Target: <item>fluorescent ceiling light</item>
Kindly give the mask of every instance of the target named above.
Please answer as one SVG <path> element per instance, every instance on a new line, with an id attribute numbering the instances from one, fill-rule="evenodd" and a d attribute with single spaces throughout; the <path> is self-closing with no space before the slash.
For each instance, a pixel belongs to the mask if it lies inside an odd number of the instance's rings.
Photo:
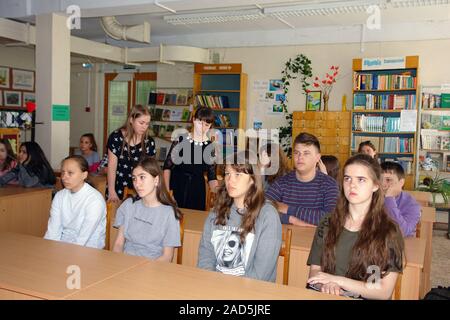
<path id="1" fill-rule="evenodd" d="M 281 6 L 263 8 L 257 5 L 258 9 L 251 9 L 236 11 L 225 11 L 185 14 L 176 14 L 168 16 L 163 16 L 165 21 L 173 25 L 215 23 L 221 23 L 245 21 L 253 21 L 270 17 L 281 19 L 292 17 L 309 16 L 321 16 L 356 13 L 365 13 L 368 8 L 375 5 L 381 9 L 396 8 L 402 8 L 424 6 L 431 6 L 448 5 L 450 0 L 350 0 L 344 1 L 330 0 L 320 2 L 314 1 L 306 2 L 297 5 Z M 287 23 L 284 19 L 282 22 Z"/>
<path id="2" fill-rule="evenodd" d="M 231 11 L 215 12 L 203 13 L 172 15 L 168 16 L 164 16 L 164 20 L 168 23 L 175 25 L 186 24 L 218 23 L 230 22 L 241 21 L 251 21 L 260 19 L 265 18 L 260 9 L 251 9 L 253 10 Z"/>
<path id="3" fill-rule="evenodd" d="M 317 2 L 310 2 L 298 5 L 279 7 L 270 7 L 262 9 L 264 14 L 270 16 L 274 16 L 283 18 L 297 16 L 305 16 L 328 15 L 364 12 L 372 5 L 377 5 L 381 8 L 386 8 L 385 1 L 381 0 L 358 0 L 354 1 L 350 0 L 351 1 L 339 1 Z"/>

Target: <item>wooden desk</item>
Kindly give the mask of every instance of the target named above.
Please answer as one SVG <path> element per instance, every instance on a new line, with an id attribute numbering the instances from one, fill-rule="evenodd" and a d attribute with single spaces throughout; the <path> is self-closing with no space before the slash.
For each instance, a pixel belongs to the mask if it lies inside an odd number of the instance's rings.
<path id="1" fill-rule="evenodd" d="M 305 288 L 309 273 L 309 267 L 306 263 L 308 258 L 315 231 L 315 227 L 299 227 L 291 225 L 283 225 L 283 228 L 289 228 L 293 230 L 292 235 L 290 264 L 289 275 L 289 286 L 301 288 Z M 419 299 L 419 286 L 422 281 L 421 274 L 424 263 L 426 241 L 423 239 L 410 238 L 412 239 L 405 239 L 407 266 L 404 271 L 401 292 L 402 299 Z M 197 266 L 198 248 L 203 229 L 204 222 L 208 213 L 203 211 L 185 209 L 181 209 L 185 216 L 185 226 L 183 256 L 183 265 L 193 266 Z M 277 270 L 277 282 L 281 283 L 282 275 L 282 258 L 279 258 Z M 419 269 L 419 278 L 416 277 Z"/>
<path id="2" fill-rule="evenodd" d="M 425 256 L 423 268 L 423 275 L 422 284 L 420 290 L 420 298 L 423 298 L 431 289 L 431 283 L 430 279 L 431 275 L 432 248 L 433 225 L 436 220 L 436 209 L 432 207 L 421 207 L 420 230 L 420 239 L 424 239 L 426 243 L 425 252 Z"/>
<path id="3" fill-rule="evenodd" d="M 234 300 L 249 299 L 273 300 L 284 299 L 333 300 L 344 300 L 345 298 L 321 293 L 310 290 L 295 288 L 272 283 L 207 271 L 192 267 L 169 263 L 150 261 L 142 265 L 138 266 L 67 297 L 69 299 L 170 299 L 174 300 L 183 299 L 193 300 L 204 299 Z"/>
<path id="4" fill-rule="evenodd" d="M 147 261 L 145 258 L 131 256 L 60 242 L 47 240 L 31 236 L 12 233 L 0 233 L 0 298 L 24 298 L 59 299 L 73 293 L 75 290 L 68 289 L 66 285 L 67 280 L 71 274 L 66 273 L 68 266 L 75 265 L 80 266 L 81 276 L 81 289 L 89 286 Z"/>
<path id="5" fill-rule="evenodd" d="M 49 217 L 52 197 L 51 196 L 52 190 L 48 188 L 26 188 L 18 186 L 7 186 L 5 187 L 0 187 L 0 232 L 14 232 L 42 237 L 46 232 Z"/>

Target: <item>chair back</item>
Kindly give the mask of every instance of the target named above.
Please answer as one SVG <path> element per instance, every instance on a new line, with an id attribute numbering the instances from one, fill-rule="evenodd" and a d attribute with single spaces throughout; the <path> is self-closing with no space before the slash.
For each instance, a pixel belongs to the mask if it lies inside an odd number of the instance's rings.
<path id="1" fill-rule="evenodd" d="M 283 229 L 282 238 L 282 245 L 280 249 L 279 256 L 283 257 L 283 282 L 282 280 L 283 285 L 288 285 L 289 273 L 290 254 L 291 246 L 292 234 L 292 230 L 288 228 Z"/>

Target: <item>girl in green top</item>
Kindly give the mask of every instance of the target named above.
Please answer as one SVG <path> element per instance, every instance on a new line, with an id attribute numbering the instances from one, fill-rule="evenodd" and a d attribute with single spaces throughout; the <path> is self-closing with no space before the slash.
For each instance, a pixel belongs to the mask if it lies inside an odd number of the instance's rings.
<path id="1" fill-rule="evenodd" d="M 384 198 L 380 185 L 381 169 L 377 161 L 368 155 L 359 154 L 348 159 L 344 166 L 341 194 L 334 212 L 323 218 L 316 231 L 307 265 L 311 266 L 308 284 L 323 292 L 338 295 L 351 295 L 368 299 L 389 299 L 393 292 L 398 275 L 403 269 L 404 244 L 402 236 L 397 225 L 389 217 L 384 208 Z"/>

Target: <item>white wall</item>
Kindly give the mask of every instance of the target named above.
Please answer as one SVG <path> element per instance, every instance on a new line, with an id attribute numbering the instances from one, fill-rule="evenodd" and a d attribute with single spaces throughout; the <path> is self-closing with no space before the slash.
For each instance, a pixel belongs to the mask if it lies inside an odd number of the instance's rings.
<path id="1" fill-rule="evenodd" d="M 364 57 L 378 57 L 419 55 L 419 83 L 428 85 L 435 84 L 450 83 L 450 39 L 445 40 L 413 41 L 368 43 L 364 45 L 365 51 L 361 53 L 359 43 L 297 46 L 239 48 L 231 48 L 213 49 L 214 52 L 220 53 L 221 63 L 242 63 L 244 72 L 248 74 L 249 79 L 247 101 L 247 128 L 252 127 L 254 116 L 263 121 L 263 128 L 276 128 L 285 124 L 284 116 L 267 115 L 265 111 L 257 108 L 257 94 L 252 90 L 254 80 L 280 79 L 282 70 L 286 61 L 302 53 L 311 59 L 314 76 L 324 77 L 325 73 L 331 65 L 339 65 L 341 72 L 330 96 L 329 110 L 341 110 L 342 95 L 347 94 L 347 108 L 350 109 L 352 101 L 352 59 Z M 305 110 L 305 95 L 301 94 L 298 80 L 290 86 L 289 103 L 289 111 Z"/>

